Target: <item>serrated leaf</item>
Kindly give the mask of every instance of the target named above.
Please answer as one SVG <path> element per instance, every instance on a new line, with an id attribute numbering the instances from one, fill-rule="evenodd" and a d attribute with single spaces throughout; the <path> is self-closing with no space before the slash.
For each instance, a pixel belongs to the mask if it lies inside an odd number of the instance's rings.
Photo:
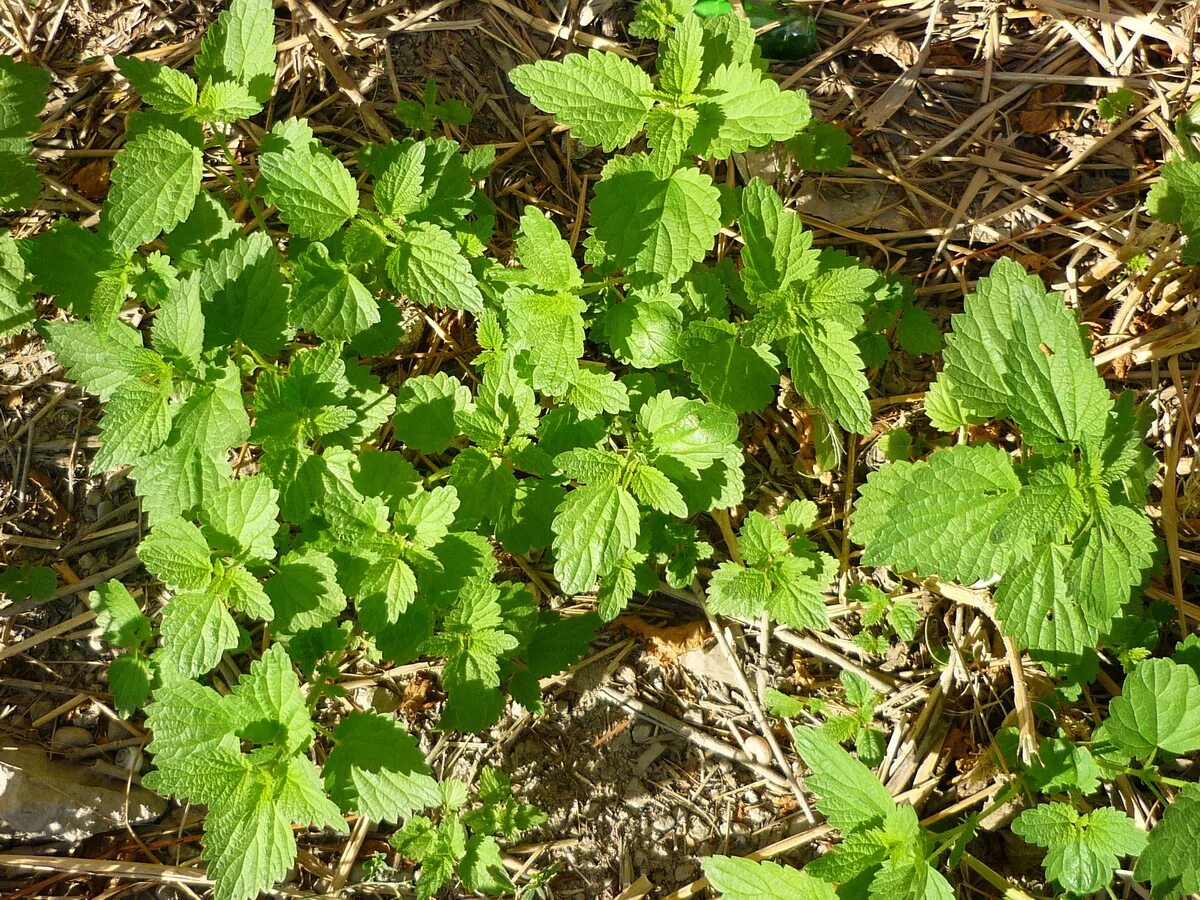
<path id="1" fill-rule="evenodd" d="M 1006 454 L 996 447 L 962 445 L 933 453 L 926 462 L 892 462 L 868 476 L 855 509 L 851 533 L 855 541 L 864 546 L 863 561 L 865 565 L 889 565 L 899 570 L 915 570 L 924 577 L 935 574 L 967 584 L 1005 570 L 1010 560 L 1011 548 L 991 541 L 991 530 L 1022 487 Z"/>
<path id="2" fill-rule="evenodd" d="M 430 769 L 412 736 L 396 721 L 373 712 L 353 712 L 339 724 L 334 733 L 336 745 L 327 758 L 323 770 L 325 786 L 332 798 L 347 812 L 356 812 L 375 821 L 400 821 L 418 810 L 438 804 L 440 794 Z"/>
<path id="3" fill-rule="evenodd" d="M 336 618 L 345 607 L 347 598 L 337 580 L 337 567 L 327 554 L 314 550 L 294 550 L 281 558 L 276 566 L 275 574 L 264 583 L 263 587 L 274 609 L 273 626 L 278 633 L 289 634 L 318 627 Z"/>
<path id="4" fill-rule="evenodd" d="M 319 240 L 329 237 L 358 211 L 358 192 L 354 179 L 341 162 L 315 137 L 311 128 L 305 120 L 290 118 L 276 124 L 264 139 L 262 152 L 259 157 L 259 168 L 270 200 L 278 208 L 280 216 L 294 235 Z"/>
<path id="5" fill-rule="evenodd" d="M 679 490 L 666 475 L 651 465 L 643 464 L 635 467 L 629 481 L 629 488 L 638 500 L 645 505 L 678 518 L 688 518 L 687 504 Z"/>
<path id="6" fill-rule="evenodd" d="M 127 718 L 132 716 L 149 698 L 151 691 L 152 670 L 146 658 L 141 653 L 131 652 L 116 657 L 109 665 L 107 674 L 109 689 L 113 696 L 113 705 L 120 715 Z"/>
<path id="7" fill-rule="evenodd" d="M 240 82 L 227 80 L 211 82 L 204 85 L 199 95 L 199 117 L 210 123 L 231 123 L 254 115 L 262 110 L 263 104 L 253 95 L 248 87 Z"/>
<path id="8" fill-rule="evenodd" d="M 1150 881 L 1155 890 L 1155 895 L 1173 898 L 1188 896 L 1200 891 L 1200 863 L 1194 851 L 1200 843 L 1200 785 L 1185 785 L 1165 810 L 1161 819 L 1150 833 L 1148 843 L 1138 859 L 1134 871 L 1134 878 L 1140 881 Z"/>
<path id="9" fill-rule="evenodd" d="M 460 431 L 455 423 L 456 414 L 470 406 L 470 392 L 463 384 L 442 371 L 431 375 L 422 375 L 411 377 L 402 382 L 396 393 L 397 408 L 393 421 L 393 433 L 408 446 L 427 454 L 443 452 Z"/>
<path id="10" fill-rule="evenodd" d="M 1012 324 L 1012 339 L 1005 347 L 1005 382 L 1011 394 L 1009 404 L 1010 414 L 1021 427 L 1025 441 L 1036 446 L 1056 439 L 1078 445 L 1094 445 L 1103 434 L 1111 401 L 1107 388 L 1097 372 L 1079 332 L 1075 314 L 1063 307 L 1058 294 L 1041 296 L 1016 308 Z"/>
<path id="11" fill-rule="evenodd" d="M 721 65 L 704 84 L 702 92 L 709 99 L 699 104 L 700 122 L 693 140 L 693 149 L 696 155 L 723 160 L 732 154 L 790 138 L 804 130 L 812 117 L 806 95 L 801 91 L 782 91 L 768 75 L 749 63 Z"/>
<path id="12" fill-rule="evenodd" d="M 312 741 L 314 730 L 300 685 L 290 659 L 281 644 L 274 644 L 257 660 L 251 663 L 249 673 L 243 676 L 233 690 L 233 709 L 243 738 L 259 743 L 272 743 L 289 753 L 296 753 L 308 747 Z"/>
<path id="13" fill-rule="evenodd" d="M 275 557 L 274 536 L 278 528 L 278 492 L 265 475 L 256 475 L 228 482 L 217 492 L 206 498 L 202 510 L 202 518 L 211 536 L 213 549 L 243 560 L 265 563 Z"/>
<path id="14" fill-rule="evenodd" d="M 190 215 L 201 186 L 202 152 L 175 132 L 157 126 L 151 127 L 128 142 L 115 157 L 109 192 L 99 226 L 116 253 L 127 253 L 172 229 Z"/>
<path id="15" fill-rule="evenodd" d="M 708 319 L 690 323 L 681 336 L 679 344 L 684 367 L 707 398 L 738 413 L 754 412 L 765 407 L 774 396 L 778 377 L 778 360 L 765 345 L 746 346 L 737 340 L 737 325 L 717 319 Z"/>
<path id="16" fill-rule="evenodd" d="M 0 340 L 21 331 L 32 325 L 36 318 L 36 309 L 32 294 L 26 282 L 25 264 L 11 235 L 5 233 L 0 235 Z"/>
<path id="17" fill-rule="evenodd" d="M 238 341 L 265 355 L 273 355 L 281 349 L 286 339 L 288 315 L 288 289 L 282 278 L 278 255 L 270 238 L 264 232 L 254 232 L 247 237 L 239 239 L 206 261 L 200 275 L 200 292 L 206 327 L 205 342 L 208 347 L 230 346 Z"/>
<path id="18" fill-rule="evenodd" d="M 238 642 L 238 629 L 222 598 L 212 591 L 188 591 L 172 596 L 164 608 L 161 625 L 164 650 L 175 668 L 186 677 L 195 677 L 211 671 L 220 660 L 223 653 L 236 647 Z"/>
<path id="19" fill-rule="evenodd" d="M 1174 754 L 1184 754 L 1200 748 L 1200 678 L 1191 668 L 1168 659 L 1148 659 L 1141 662 L 1126 679 L 1120 696 L 1113 699 L 1109 707 L 1109 716 L 1103 727 L 1105 736 L 1128 754 L 1144 760 L 1158 748 Z"/>
<path id="20" fill-rule="evenodd" d="M 787 361 L 796 390 L 817 407 L 826 411 L 846 429 L 864 435 L 871 430 L 871 408 L 866 396 L 868 384 L 863 371 L 864 365 L 853 340 L 853 333 L 840 322 L 815 322 L 793 335 L 787 346 Z"/>
<path id="21" fill-rule="evenodd" d="M 355 275 L 336 267 L 309 264 L 298 266 L 290 312 L 292 324 L 326 340 L 343 340 L 351 338 L 380 321 L 379 305 L 372 294 Z"/>
<path id="22" fill-rule="evenodd" d="M 228 9 L 220 14 L 203 38 L 195 62 L 197 76 L 204 81 L 232 80 L 245 86 L 254 98 L 265 104 L 270 98 L 275 73 L 274 12 L 271 0 L 232 0 Z"/>
<path id="23" fill-rule="evenodd" d="M 120 647 L 133 650 L 141 648 L 151 641 L 152 627 L 149 619 L 144 615 L 134 599 L 123 585 L 113 579 L 102 584 L 88 595 L 88 605 L 96 614 L 96 624 L 105 640 Z"/>
<path id="24" fill-rule="evenodd" d="M 837 895 L 832 884 L 821 881 L 799 870 L 768 861 L 753 861 L 749 859 L 715 855 L 703 859 L 704 873 L 710 884 L 726 900 L 836 900 Z"/>
<path id="25" fill-rule="evenodd" d="M 1140 853 L 1146 845 L 1147 837 L 1126 814 L 1112 808 L 1102 807 L 1082 815 L 1066 803 L 1048 803 L 1023 812 L 1013 823 L 1013 831 L 1026 840 L 1048 849 L 1044 864 L 1047 876 L 1069 891 L 1088 895 L 1109 883 L 1121 857 Z"/>
<path id="26" fill-rule="evenodd" d="M 596 186 L 591 212 L 593 232 L 613 264 L 629 273 L 657 274 L 667 285 L 677 281 L 710 251 L 721 224 L 720 194 L 709 177 L 692 168 L 679 169 L 664 179 L 656 176 L 650 159 L 643 155 L 613 158 L 605 167 L 601 180 Z"/>
<path id="27" fill-rule="evenodd" d="M 1020 648 L 1034 650 L 1051 659 L 1068 659 L 1083 649 L 1094 645 L 1101 629 L 1088 619 L 1067 592 L 1065 573 L 1069 550 L 1061 545 L 1043 545 L 1034 549 L 1033 554 L 1007 574 L 996 591 L 996 611 L 1005 633 L 1012 636 Z"/>
<path id="28" fill-rule="evenodd" d="M 114 61 L 119 71 L 146 103 L 165 113 L 181 116 L 190 112 L 197 102 L 198 88 L 195 81 L 189 76 L 182 72 L 152 61 L 126 56 L 115 56 Z"/>
<path id="29" fill-rule="evenodd" d="M 193 276 L 182 280 L 178 287 L 156 313 L 151 333 L 154 349 L 165 357 L 194 369 L 199 366 L 204 342 L 205 320 L 202 312 L 198 277 Z"/>
<path id="30" fill-rule="evenodd" d="M 887 789 L 867 767 L 852 757 L 834 741 L 819 730 L 811 728 L 796 728 L 794 738 L 801 757 L 813 773 L 806 778 L 806 785 L 818 795 L 818 807 L 832 826 L 846 834 L 868 827 L 878 826 L 897 808 Z"/>
<path id="31" fill-rule="evenodd" d="M 572 54 L 557 62 L 543 60 L 513 68 L 508 75 L 514 86 L 542 109 L 552 114 L 558 122 L 569 127 L 576 138 L 586 144 L 597 145 L 608 151 L 627 145 L 642 131 L 652 100 L 647 96 L 652 87 L 650 77 L 633 63 L 615 54 L 592 51 L 586 54 Z"/>
<path id="32" fill-rule="evenodd" d="M 602 320 L 603 331 L 617 359 L 637 368 L 653 368 L 665 365 L 679 359 L 679 340 L 682 333 L 683 312 L 665 297 L 631 297 L 609 309 Z"/>
<path id="33" fill-rule="evenodd" d="M 651 110 L 647 118 L 646 131 L 646 141 L 651 150 L 650 159 L 652 171 L 660 178 L 667 178 L 678 167 L 691 142 L 699 121 L 699 116 L 695 109 L 688 107 L 673 109 L 659 105 Z"/>
<path id="34" fill-rule="evenodd" d="M 396 247 L 387 259 L 387 273 L 394 287 L 416 303 L 466 311 L 478 314 L 483 311 L 483 300 L 476 280 L 458 242 L 450 233 L 435 225 L 427 223 L 414 223 L 406 228 L 397 239 Z"/>
<path id="35" fill-rule="evenodd" d="M 155 386 L 129 382 L 114 391 L 107 406 L 101 424 L 101 446 L 93 460 L 94 471 L 102 472 L 120 465 L 134 465 L 165 442 L 169 433 L 171 417 L 168 401 L 168 385 Z"/>
<path id="36" fill-rule="evenodd" d="M 182 519 L 168 519 L 157 524 L 139 546 L 137 552 L 149 571 L 170 587 L 181 589 L 199 589 L 207 585 L 212 576 L 212 566 L 209 547 L 199 528 L 193 524 Z"/>
<path id="37" fill-rule="evenodd" d="M 811 249 L 813 234 L 804 229 L 799 217 L 794 211 L 784 209 L 779 195 L 763 179 L 755 177 L 747 184 L 742 193 L 742 205 L 738 221 L 745 244 L 741 253 L 746 289 L 751 296 L 761 296 L 784 289 L 799 280 L 810 278 L 816 272 L 818 253 Z"/>
<path id="38" fill-rule="evenodd" d="M 1147 210 L 1152 217 L 1162 222 L 1180 225 L 1187 241 L 1180 259 L 1186 264 L 1200 263 L 1200 162 L 1175 155 L 1160 170 L 1161 179 L 1153 185 L 1146 199 Z"/>
<path id="39" fill-rule="evenodd" d="M 582 287 L 583 281 L 569 245 L 561 235 L 556 225 L 534 206 L 526 206 L 522 213 L 519 229 L 515 239 L 518 259 L 537 285 L 544 290 L 570 292 Z"/>
<path id="40" fill-rule="evenodd" d="M 617 484 L 602 484 L 581 487 L 569 493 L 560 506 L 553 522 L 555 563 L 554 570 L 564 594 L 574 594 L 592 590 L 597 578 L 614 568 L 623 556 L 634 547 L 641 526 L 636 500 Z"/>
<path id="41" fill-rule="evenodd" d="M 735 446 L 738 435 L 737 417 L 727 409 L 700 401 L 673 396 L 668 392 L 662 392 L 646 401 L 637 414 L 638 426 L 649 439 L 652 459 L 665 458 L 685 467 L 694 474 L 704 471 L 724 455 L 730 446 Z"/>

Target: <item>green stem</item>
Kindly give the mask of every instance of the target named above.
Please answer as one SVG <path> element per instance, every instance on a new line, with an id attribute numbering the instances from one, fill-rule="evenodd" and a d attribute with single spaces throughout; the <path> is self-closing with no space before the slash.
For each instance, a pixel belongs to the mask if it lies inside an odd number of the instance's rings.
<path id="1" fill-rule="evenodd" d="M 219 145 L 227 162 L 234 173 L 237 187 L 243 198 L 247 203 L 256 222 L 261 230 L 266 234 L 267 228 L 264 215 L 255 201 L 253 189 L 241 166 L 234 157 L 226 136 L 214 130 L 214 134 L 218 137 Z"/>

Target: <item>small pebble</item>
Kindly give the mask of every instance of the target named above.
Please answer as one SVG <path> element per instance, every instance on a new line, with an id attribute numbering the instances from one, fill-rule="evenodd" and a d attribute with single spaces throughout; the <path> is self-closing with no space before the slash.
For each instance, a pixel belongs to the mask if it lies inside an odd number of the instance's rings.
<path id="1" fill-rule="evenodd" d="M 652 827 L 655 831 L 662 832 L 666 832 L 674 830 L 675 826 L 675 822 L 672 817 L 664 816 L 657 816 L 652 821 Z"/>
<path id="2" fill-rule="evenodd" d="M 114 508 L 114 505 L 112 501 L 108 499 L 103 499 L 96 506 L 96 516 L 98 520 L 102 519 L 111 514 Z"/>
<path id="3" fill-rule="evenodd" d="M 79 559 L 79 567 L 85 571 L 89 572 L 95 569 L 96 563 L 96 559 L 94 555 L 90 553 L 84 553 Z"/>
<path id="4" fill-rule="evenodd" d="M 651 739 L 653 732 L 652 726 L 642 723 L 640 723 L 633 726 L 631 730 L 631 738 L 636 743 L 645 743 Z"/>
<path id="5" fill-rule="evenodd" d="M 745 740 L 745 747 L 753 761 L 761 765 L 769 765 L 772 760 L 772 752 L 768 741 L 760 735 L 753 735 Z"/>
<path id="6" fill-rule="evenodd" d="M 89 746 L 92 742 L 92 734 L 82 727 L 71 725 L 57 727 L 53 737 L 53 746 L 67 748 L 79 748 Z"/>
<path id="7" fill-rule="evenodd" d="M 116 764 L 127 771 L 137 772 L 141 769 L 143 761 L 143 755 L 140 747 L 126 747 L 118 751 L 116 755 Z"/>
<path id="8" fill-rule="evenodd" d="M 87 505 L 95 507 L 99 505 L 105 498 L 103 492 L 94 487 L 87 490 L 85 498 Z"/>
<path id="9" fill-rule="evenodd" d="M 678 865 L 673 873 L 676 881 L 681 883 L 690 882 L 694 879 L 697 869 L 694 863 L 689 862 Z"/>
<path id="10" fill-rule="evenodd" d="M 36 721 L 44 716 L 53 710 L 54 705 L 50 700 L 42 698 L 35 701 L 29 706 L 28 715 L 31 723 Z"/>

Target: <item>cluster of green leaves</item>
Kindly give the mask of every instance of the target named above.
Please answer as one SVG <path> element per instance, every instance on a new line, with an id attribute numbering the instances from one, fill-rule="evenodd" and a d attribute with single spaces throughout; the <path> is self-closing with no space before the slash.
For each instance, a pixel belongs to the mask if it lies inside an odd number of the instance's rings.
<path id="1" fill-rule="evenodd" d="M 823 729 L 797 728 L 794 732 L 797 749 L 812 772 L 806 779 L 807 787 L 817 795 L 817 806 L 828 822 L 843 835 L 843 842 L 799 871 L 772 863 L 714 857 L 705 861 L 704 873 L 723 897 L 739 900 L 759 897 L 831 900 L 836 897 L 889 897 L 898 900 L 952 900 L 955 891 L 937 868 L 938 860 L 953 841 L 940 840 L 920 825 L 914 807 L 896 804 L 874 773 L 862 762 L 850 755 Z"/>
<path id="2" fill-rule="evenodd" d="M 868 477 L 855 508 L 851 536 L 864 547 L 863 562 L 968 583 L 1000 578 L 994 597 L 1000 622 L 1021 648 L 1055 669 L 1082 675 L 1095 668 L 1094 647 L 1130 603 L 1154 564 L 1157 538 L 1144 510 L 1147 489 L 1158 466 L 1143 441 L 1145 421 L 1128 393 L 1114 401 L 1094 367 L 1074 314 L 1015 262 L 1000 260 L 966 300 L 964 312 L 953 317 L 941 371 L 926 397 L 932 424 L 944 431 L 964 430 L 992 419 L 1007 419 L 1019 429 L 1023 448 L 1019 459 L 994 444 L 963 443 L 934 451 L 925 461 L 889 463 Z"/>
<path id="3" fill-rule="evenodd" d="M 456 876 L 467 890 L 494 896 L 513 892 L 515 887 L 505 868 L 497 837 L 512 841 L 546 821 L 546 815 L 535 807 L 515 800 L 509 779 L 499 770 L 489 767 L 481 770 L 476 783 L 476 803 L 468 809 L 469 786 L 450 778 L 440 784 L 440 815 L 437 821 L 427 816 L 413 816 L 391 836 L 390 843 L 404 857 L 420 865 L 421 871 L 414 889 L 419 900 L 428 900 Z"/>
<path id="4" fill-rule="evenodd" d="M 1186 240 L 1181 259 L 1186 264 L 1200 264 L 1200 149 L 1195 141 L 1200 134 L 1200 103 L 1196 103 L 1176 119 L 1175 132 L 1179 139 L 1180 152 L 1175 154 L 1162 166 L 1159 179 L 1152 187 L 1147 197 L 1146 208 L 1152 217 L 1165 223 L 1179 225 Z"/>
<path id="5" fill-rule="evenodd" d="M 771 402 L 785 356 L 805 397 L 849 428 L 869 428 L 866 382 L 854 340 L 874 303 L 881 276 L 841 254 L 815 251 L 798 218 L 761 179 L 740 191 L 718 186 L 696 163 L 798 137 L 813 124 L 804 93 L 781 90 L 766 73 L 744 20 L 679 18 L 662 44 L 657 79 L 618 55 L 593 54 L 516 68 L 513 82 L 585 141 L 613 150 L 644 138 L 646 149 L 613 156 L 594 191 L 583 267 L 553 221 L 532 206 L 521 215 L 512 259 L 490 253 L 496 214 L 481 189 L 495 153 L 434 136 L 362 145 L 353 161 L 335 156 L 303 118 L 281 118 L 264 134 L 237 125 L 270 102 L 275 71 L 274 16 L 269 0 L 234 0 L 203 38 L 190 73 L 129 56 L 116 59 L 119 74 L 145 104 L 132 112 L 97 229 L 62 220 L 32 239 L 2 241 L 5 332 L 31 325 L 38 295 L 59 309 L 36 324 L 71 378 L 103 403 L 96 469 L 128 469 L 150 526 L 137 555 L 166 593 L 136 596 L 114 581 L 90 595 L 102 634 L 120 652 L 108 672 L 116 706 L 124 715 L 147 707 L 155 769 L 145 781 L 162 792 L 209 807 L 203 848 L 221 900 L 242 900 L 270 887 L 293 862 L 293 823 L 343 827 L 344 813 L 397 822 L 433 805 L 444 809 L 427 847 L 417 817 L 402 832 L 406 854 L 423 862 L 422 890 L 431 893 L 453 873 L 483 891 L 508 889 L 493 836 L 516 832 L 457 819 L 458 788 L 436 786 L 413 740 L 396 721 L 368 712 L 351 714 L 327 734 L 323 768 L 308 760 L 321 698 L 339 694 L 343 660 L 442 660 L 441 729 L 477 731 L 497 721 L 509 697 L 538 712 L 541 682 L 580 658 L 602 620 L 617 616 L 637 590 L 692 587 L 713 548 L 700 538 L 696 517 L 743 501 L 738 415 Z M 713 609 L 749 616 L 765 612 L 796 628 L 826 625 L 823 596 L 837 565 L 803 536 L 816 514 L 811 503 L 797 503 L 772 520 L 754 512 L 742 527 L 743 563 L 722 563 L 711 587 Z M 391 353 L 403 337 L 408 305 L 472 315 L 480 351 L 461 379 L 444 372 L 411 376 L 389 390 L 363 359 Z M 6 61 L 0 71 L 5 145 L 32 174 L 26 147 L 47 85 L 38 69 Z M 599 614 L 567 616 L 541 608 L 529 585 L 501 576 L 503 554 L 551 571 L 563 594 L 596 593 Z M 395 112 L 415 132 L 468 121 L 469 111 L 429 91 Z M 721 229 L 738 226 L 746 243 L 742 268 L 706 262 Z M 229 695 L 212 688 L 248 655 L 251 668 Z M 233 218 L 231 196 L 253 222 Z"/>
<path id="6" fill-rule="evenodd" d="M 34 324 L 38 294 L 62 311 L 37 324 L 71 377 L 104 405 L 96 469 L 128 468 L 151 527 L 137 554 L 166 593 L 142 602 L 114 581 L 91 594 L 100 632 L 120 652 L 108 674 L 118 710 L 147 709 L 153 789 L 208 807 L 203 849 L 220 900 L 243 900 L 271 887 L 295 860 L 295 823 L 344 829 L 347 813 L 401 824 L 392 845 L 422 868 L 416 892 L 430 897 L 456 876 L 469 891 L 511 892 L 498 845 L 541 822 L 497 771 L 481 774 L 476 809 L 464 784 L 435 781 L 415 739 L 392 717 L 357 710 L 326 731 L 312 722 L 324 697 L 338 695 L 345 661 L 442 661 L 442 730 L 478 731 L 496 722 L 509 699 L 540 712 L 540 682 L 577 662 L 602 622 L 616 617 L 640 590 L 695 588 L 713 551 L 698 527 L 703 513 L 744 503 L 739 417 L 774 400 L 782 371 L 831 434 L 871 430 L 866 371 L 882 363 L 893 342 L 911 354 L 937 353 L 942 338 L 906 283 L 823 249 L 762 178 L 737 188 L 714 182 L 708 161 L 784 142 L 814 170 L 848 158 L 848 144 L 812 118 L 803 92 L 781 90 L 766 72 L 750 26 L 736 14 L 698 19 L 684 0 L 645 0 L 632 27 L 661 41 L 655 76 L 617 54 L 595 52 L 517 67 L 512 83 L 580 140 L 611 153 L 590 203 L 582 255 L 539 208 L 522 211 L 510 254 L 493 253 L 496 213 L 482 189 L 495 153 L 432 135 L 439 123 L 464 125 L 470 110 L 428 91 L 395 109 L 398 120 L 430 137 L 363 145 L 353 159 L 335 156 L 303 118 L 280 119 L 248 153 L 234 154 L 229 135 L 270 101 L 276 64 L 270 0 L 234 0 L 201 41 L 192 74 L 128 57 L 116 66 L 147 107 L 133 111 L 96 230 L 63 220 L 31 240 L 0 236 L 0 337 Z M 1161 791 L 1160 760 L 1200 748 L 1200 685 L 1186 655 L 1155 660 L 1136 604 L 1157 549 L 1144 506 L 1154 467 L 1131 396 L 1113 400 L 1093 367 L 1075 316 L 1014 262 L 1000 261 L 957 315 L 927 405 L 934 426 L 967 437 L 978 424 L 1005 419 L 1020 434 L 1020 453 L 966 440 L 914 462 L 902 431 L 887 439 L 889 463 L 868 478 L 852 518 L 864 563 L 970 583 L 998 581 L 996 608 L 1005 631 L 1049 669 L 1080 683 L 1095 674 L 1097 645 L 1108 646 L 1132 673 L 1088 747 L 1052 737 L 1019 783 L 1052 800 L 1023 813 L 1017 832 L 1047 848 L 1046 875 L 1071 892 L 1101 884 L 1123 855 L 1141 853 L 1134 873 L 1166 898 L 1200 889 L 1200 873 L 1178 849 L 1200 832 L 1200 797 L 1186 786 L 1148 838 L 1115 812 L 1082 804 L 1102 779 L 1130 773 Z M 974 821 L 933 837 L 865 767 L 882 759 L 883 737 L 871 722 L 879 699 L 863 680 L 845 673 L 838 710 L 774 696 L 775 714 L 820 713 L 824 726 L 795 733 L 822 810 L 845 841 L 804 871 L 717 856 L 705 864 L 714 887 L 734 897 L 952 896 L 937 861 L 962 855 Z M 705 585 L 711 612 L 821 630 L 838 563 L 806 537 L 817 508 L 797 500 L 773 515 L 750 511 Z M 395 353 L 412 305 L 471 316 L 480 351 L 461 374 L 415 374 L 387 387 L 366 360 Z M 40 69 L 0 61 L 0 167 L 10 188 L 0 205 L 28 204 L 38 189 L 27 151 L 47 85 Z M 917 636 L 917 607 L 864 584 L 848 590 L 866 629 L 857 643 L 869 653 Z M 563 594 L 595 594 L 597 613 L 570 616 L 546 609 L 501 560 L 550 574 Z M 1191 225 L 1190 160 L 1170 164 L 1150 203 L 1162 218 Z M 709 261 L 722 231 L 741 237 L 740 263 Z M 247 657 L 250 670 L 227 691 L 219 688 Z M 236 195 L 252 223 L 235 221 L 227 200 Z"/>
<path id="7" fill-rule="evenodd" d="M 874 725 L 875 712 L 883 698 L 873 690 L 867 680 L 847 669 L 838 674 L 843 696 L 832 702 L 818 696 L 792 697 L 769 687 L 765 693 L 764 702 L 769 713 L 784 719 L 796 719 L 808 711 L 824 719 L 821 730 L 838 743 L 853 742 L 855 751 L 860 761 L 871 767 L 879 765 L 884 758 L 887 736 L 883 731 Z"/>

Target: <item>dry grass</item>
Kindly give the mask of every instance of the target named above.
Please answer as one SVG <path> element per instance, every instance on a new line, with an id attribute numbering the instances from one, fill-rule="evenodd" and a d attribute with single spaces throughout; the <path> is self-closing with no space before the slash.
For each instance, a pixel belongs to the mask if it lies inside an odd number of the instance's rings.
<path id="1" fill-rule="evenodd" d="M 1027 0 L 1021 6 L 971 0 L 803 3 L 820 17 L 821 52 L 802 64 L 775 67 L 782 84 L 807 90 L 818 113 L 854 134 L 854 162 L 832 176 L 798 178 L 780 155 L 751 153 L 712 173 L 732 183 L 762 173 L 789 195 L 822 242 L 915 277 L 921 302 L 941 322 L 960 307 L 963 291 L 999 256 L 1014 256 L 1078 307 L 1095 341 L 1096 362 L 1114 389 L 1131 388 L 1157 411 L 1151 439 L 1164 465 L 1154 500 L 1169 559 L 1149 596 L 1173 605 L 1184 633 L 1200 620 L 1191 577 L 1200 561 L 1200 481 L 1192 477 L 1200 383 L 1196 269 L 1178 265 L 1179 235 L 1143 215 L 1144 193 L 1175 141 L 1170 121 L 1200 96 L 1195 74 L 1198 5 L 1170 0 Z M 934 822 L 985 808 L 1004 778 L 985 753 L 999 727 L 1015 723 L 1030 737 L 1033 707 L 1050 683 L 999 638 L 986 598 L 947 584 L 910 585 L 926 616 L 923 645 L 880 660 L 855 647 L 856 606 L 834 597 L 829 635 L 716 631 L 741 683 L 716 686 L 669 659 L 654 663 L 660 682 L 599 688 L 614 735 L 637 717 L 677 734 L 701 755 L 742 764 L 705 787 L 693 769 L 658 767 L 657 790 L 680 792 L 715 815 L 721 792 L 766 784 L 776 816 L 748 839 L 756 858 L 809 852 L 829 834 L 810 825 L 790 754 L 763 717 L 759 694 L 783 657 L 795 691 L 829 693 L 841 668 L 860 671 L 886 696 L 879 714 L 893 731 L 880 772 L 889 789 Z M 529 201 L 557 214 L 574 243 L 583 235 L 582 211 L 602 160 L 535 112 L 508 86 L 504 73 L 518 63 L 598 47 L 646 60 L 653 48 L 624 39 L 625 0 L 437 0 L 286 0 L 278 4 L 279 89 L 263 124 L 292 114 L 311 117 L 321 137 L 349 158 L 360 145 L 401 131 L 390 110 L 398 99 L 418 97 L 427 78 L 474 109 L 475 121 L 456 136 L 468 144 L 495 143 L 500 157 L 489 188 L 503 235 Z M 62 586 L 51 602 L 0 608 L 0 732 L 6 740 L 52 745 L 53 726 L 108 707 L 94 655 L 63 652 L 86 641 L 90 618 L 79 598 L 96 582 L 136 570 L 137 506 L 122 479 L 89 473 L 98 408 L 72 387 L 36 340 L 17 340 L 5 348 L 0 471 L 0 561 L 55 565 Z M 135 54 L 185 67 L 216 3 L 100 0 L 0 0 L 0 44 L 54 73 L 54 93 L 35 145 L 48 184 L 39 211 L 7 220 L 17 235 L 33 234 L 60 215 L 93 225 L 126 115 L 136 103 L 114 72 L 112 54 Z M 854 563 L 842 520 L 876 436 L 894 425 L 921 428 L 920 402 L 933 370 L 917 359 L 892 360 L 874 377 L 877 432 L 846 447 L 840 471 L 812 472 L 811 421 L 788 397 L 747 425 L 751 481 L 764 496 L 808 495 L 822 504 L 824 539 L 845 562 Z M 89 842 L 73 859 L 2 856 L 0 863 L 40 872 L 4 882 L 5 897 L 134 895 L 148 885 L 174 883 L 183 896 L 201 896 L 205 882 L 193 866 L 197 819 L 176 816 L 166 823 Z M 624 849 L 584 865 L 569 852 L 573 834 L 560 833 L 513 856 L 514 866 L 563 864 L 555 896 L 647 896 L 650 889 Z M 379 836 L 364 821 L 342 845 L 308 835 L 291 889 L 335 892 L 348 883 L 356 857 L 379 847 Z M 379 362 L 387 376 L 467 366 L 462 323 L 449 314 L 437 319 L 420 349 Z M 493 740 L 432 741 L 431 755 L 444 771 L 500 755 L 535 726 L 526 716 L 510 720 Z M 997 897 L 1006 851 L 998 837 L 985 834 L 982 851 L 963 877 L 963 897 Z M 613 631 L 585 666 L 610 676 L 625 659 L 644 658 L 650 637 Z M 690 597 L 659 596 L 638 611 L 659 630 L 695 615 Z M 1160 811 L 1153 798 L 1119 779 L 1109 799 L 1141 823 L 1153 822 Z M 361 666 L 345 674 L 354 690 L 409 684 L 425 666 L 383 673 Z M 1114 685 L 1099 683 L 1062 723 L 1067 729 L 1095 724 Z M 1122 86 L 1137 94 L 1132 113 L 1115 124 L 1097 117 L 1095 100 Z M 111 762 L 132 740 L 116 732 L 70 755 Z M 757 761 L 743 739 L 759 733 L 775 746 Z M 670 884 L 670 898 L 700 896 L 704 884 Z M 718 519 L 711 540 L 719 546 L 729 527 Z M 703 707 L 699 722 L 670 712 Z M 261 134 L 250 125 L 243 147 L 253 148 Z M 1143 272 L 1125 264 L 1141 254 L 1149 261 Z"/>

